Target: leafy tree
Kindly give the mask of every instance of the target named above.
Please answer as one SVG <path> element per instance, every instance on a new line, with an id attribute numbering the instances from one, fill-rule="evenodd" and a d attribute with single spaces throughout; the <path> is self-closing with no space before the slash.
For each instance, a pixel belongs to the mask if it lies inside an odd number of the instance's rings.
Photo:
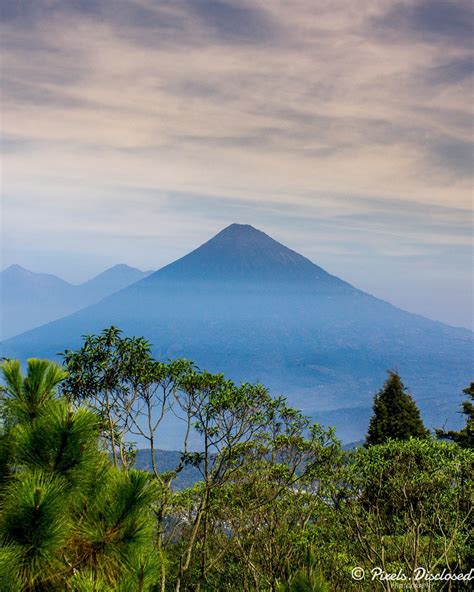
<path id="1" fill-rule="evenodd" d="M 333 573 L 334 589 L 349 590 L 355 585 L 350 576 L 351 569 L 356 566 L 364 568 L 367 574 L 376 566 L 388 573 L 397 573 L 400 569 L 407 575 L 411 590 L 426 590 L 426 582 L 413 579 L 414 570 L 420 566 L 433 573 L 445 571 L 453 573 L 468 571 L 473 510 L 471 497 L 473 484 L 472 477 L 473 453 L 453 444 L 428 438 L 403 441 L 390 440 L 384 444 L 358 449 L 348 454 L 338 473 L 334 473 L 332 503 L 328 508 L 324 524 L 319 526 L 318 538 L 336 542 L 330 554 L 320 553 L 325 573 Z M 397 589 L 393 582 L 383 581 L 377 584 L 379 588 L 388 592 Z M 359 583 L 362 590 L 372 590 L 375 583 L 368 578 L 367 584 Z M 346 579 L 338 582 L 338 574 L 342 574 Z"/>
<path id="2" fill-rule="evenodd" d="M 239 386 L 219 375 L 203 372 L 190 371 L 182 380 L 180 384 L 179 405 L 189 418 L 202 441 L 202 452 L 185 455 L 185 461 L 193 464 L 201 470 L 202 484 L 196 491 L 193 501 L 193 514 L 179 560 L 179 567 L 175 589 L 178 592 L 186 581 L 190 572 L 193 568 L 193 558 L 199 549 L 199 561 L 200 585 L 206 585 L 210 555 L 209 544 L 213 507 L 212 500 L 225 486 L 236 472 L 245 465 L 247 451 L 251 448 L 273 419 L 281 402 L 279 399 L 272 399 L 266 389 L 260 385 L 243 384 Z"/>
<path id="3" fill-rule="evenodd" d="M 399 375 L 395 371 L 390 371 L 382 389 L 374 396 L 373 415 L 370 421 L 365 446 L 386 443 L 389 439 L 402 440 L 413 438 L 423 438 L 428 436 L 429 432 L 424 426 L 418 409 L 411 395 L 407 393 Z"/>
<path id="4" fill-rule="evenodd" d="M 458 431 L 445 431 L 440 429 L 436 430 L 437 435 L 442 439 L 447 439 L 452 441 L 464 448 L 474 448 L 474 382 L 471 382 L 470 386 L 464 389 L 463 392 L 471 398 L 462 403 L 462 409 L 461 413 L 467 417 L 465 427 Z"/>
<path id="5" fill-rule="evenodd" d="M 112 325 L 99 335 L 87 335 L 81 348 L 77 351 L 67 350 L 63 353 L 64 366 L 67 371 L 67 377 L 62 386 L 62 392 L 71 401 L 77 403 L 85 402 L 98 413 L 101 419 L 102 435 L 110 450 L 115 467 L 119 462 L 126 467 L 131 460 L 125 438 L 129 428 L 130 416 L 137 397 L 137 376 L 141 375 L 151 360 L 149 343 L 144 338 L 132 338 L 122 337 L 122 331 Z"/>
<path id="6" fill-rule="evenodd" d="M 186 589 L 195 589 L 192 584 L 200 581 L 205 589 L 274 590 L 280 581 L 288 581 L 300 567 L 304 567 L 308 541 L 304 535 L 307 525 L 323 502 L 322 481 L 341 450 L 331 432 L 313 424 L 299 412 L 287 407 L 283 401 L 278 402 L 253 437 L 240 448 L 233 464 L 229 466 L 224 481 L 219 478 L 212 485 L 199 484 L 191 491 L 183 492 L 174 497 L 182 517 L 181 538 L 186 542 L 190 533 L 188 524 L 192 521 L 199 503 L 208 493 L 207 524 L 202 523 L 196 534 L 197 549 L 207 548 L 205 563 L 200 552 L 192 556 L 187 577 L 183 582 Z"/>

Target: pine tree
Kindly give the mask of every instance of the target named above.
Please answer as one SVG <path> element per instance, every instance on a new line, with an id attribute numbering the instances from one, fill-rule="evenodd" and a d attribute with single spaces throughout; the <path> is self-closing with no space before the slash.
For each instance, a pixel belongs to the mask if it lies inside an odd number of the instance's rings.
<path id="1" fill-rule="evenodd" d="M 436 430 L 437 436 L 442 439 L 446 439 L 454 441 L 463 448 L 474 448 L 474 382 L 471 382 L 469 387 L 465 388 L 462 392 L 470 397 L 470 400 L 463 401 L 461 413 L 465 415 L 467 419 L 465 427 L 458 431 L 451 430 L 446 432 L 446 431 L 440 429 Z"/>
<path id="2" fill-rule="evenodd" d="M 74 408 L 65 399 L 56 397 L 55 389 L 65 377 L 65 372 L 57 365 L 45 360 L 28 360 L 28 371 L 25 378 L 17 361 L 7 361 L 1 364 L 5 386 L 2 390 L 2 425 L 0 435 L 0 464 L 7 468 L 7 477 L 0 482 L 0 498 L 2 509 L 0 520 L 0 590 L 7 592 L 31 592 L 96 591 L 149 590 L 156 577 L 159 566 L 153 544 L 153 520 L 152 507 L 157 495 L 148 473 L 136 471 L 127 472 L 111 466 L 108 456 L 98 447 L 100 420 L 95 413 L 85 408 Z"/>
<path id="3" fill-rule="evenodd" d="M 418 409 L 411 395 L 407 393 L 399 375 L 395 371 L 390 371 L 382 389 L 374 396 L 373 415 L 370 422 L 365 446 L 385 443 L 388 439 L 403 440 L 414 438 L 424 438 L 428 436 L 429 432 L 424 426 Z"/>

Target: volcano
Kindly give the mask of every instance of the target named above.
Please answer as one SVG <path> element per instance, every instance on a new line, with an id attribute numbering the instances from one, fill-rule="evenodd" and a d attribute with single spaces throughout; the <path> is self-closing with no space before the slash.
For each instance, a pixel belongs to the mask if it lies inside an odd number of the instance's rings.
<path id="1" fill-rule="evenodd" d="M 339 436 L 346 441 L 360 439 L 366 431 L 373 395 L 383 382 L 388 368 L 397 370 L 417 401 L 428 426 L 456 425 L 461 391 L 472 379 L 473 333 L 465 329 L 454 328 L 401 310 L 356 288 L 249 225 L 232 224 L 203 245 L 182 258 L 124 289 L 78 312 L 3 342 L 2 355 L 24 359 L 31 356 L 54 358 L 61 351 L 79 346 L 83 334 L 96 333 L 111 325 L 119 326 L 127 335 L 144 336 L 153 344 L 154 354 L 162 359 L 184 357 L 191 359 L 201 368 L 223 373 L 237 381 L 262 382 L 274 393 L 286 395 L 289 402 L 322 423 L 335 425 Z M 174 447 L 172 429 L 166 447 Z"/>

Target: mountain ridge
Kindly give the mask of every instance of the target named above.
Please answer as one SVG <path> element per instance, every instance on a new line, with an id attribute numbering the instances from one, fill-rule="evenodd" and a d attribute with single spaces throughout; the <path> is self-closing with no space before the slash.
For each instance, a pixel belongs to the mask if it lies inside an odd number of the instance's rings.
<path id="1" fill-rule="evenodd" d="M 0 294 L 1 298 L 0 325 L 0 333 L 4 339 L 20 334 L 28 330 L 65 316 L 102 299 L 106 296 L 148 275 L 148 273 L 124 264 L 118 264 L 80 284 L 73 284 L 53 274 L 33 272 L 17 264 L 12 264 L 0 272 Z"/>

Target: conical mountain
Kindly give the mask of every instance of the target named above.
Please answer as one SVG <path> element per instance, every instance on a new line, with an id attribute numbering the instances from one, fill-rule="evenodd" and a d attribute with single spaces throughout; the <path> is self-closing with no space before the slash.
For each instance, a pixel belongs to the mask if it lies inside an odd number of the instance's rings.
<path id="1" fill-rule="evenodd" d="M 177 356 L 192 359 L 202 368 L 223 372 L 236 380 L 262 381 L 276 394 L 286 394 L 291 403 L 327 423 L 337 425 L 340 436 L 349 441 L 362 438 L 367 428 L 373 394 L 384 381 L 387 369 L 395 368 L 410 388 L 429 425 L 442 425 L 446 418 L 456 420 L 457 394 L 471 380 L 473 335 L 470 331 L 453 328 L 400 310 L 357 289 L 251 226 L 233 224 L 188 255 L 97 303 L 65 318 L 2 343 L 2 354 L 10 357 L 53 356 L 67 348 L 79 346 L 82 334 L 98 332 L 113 323 L 130 335 L 143 335 L 153 343 L 155 354 L 164 359 Z M 172 448 L 175 443 L 170 440 L 166 446 Z"/>
<path id="2" fill-rule="evenodd" d="M 301 255 L 278 242 L 263 232 L 249 225 L 237 224 L 233 223 L 208 241 L 184 257 L 162 269 L 158 273 L 159 277 L 194 279 L 199 278 L 208 280 L 227 281 L 281 281 L 300 280 L 306 282 L 310 280 L 331 281 L 341 282 Z"/>

